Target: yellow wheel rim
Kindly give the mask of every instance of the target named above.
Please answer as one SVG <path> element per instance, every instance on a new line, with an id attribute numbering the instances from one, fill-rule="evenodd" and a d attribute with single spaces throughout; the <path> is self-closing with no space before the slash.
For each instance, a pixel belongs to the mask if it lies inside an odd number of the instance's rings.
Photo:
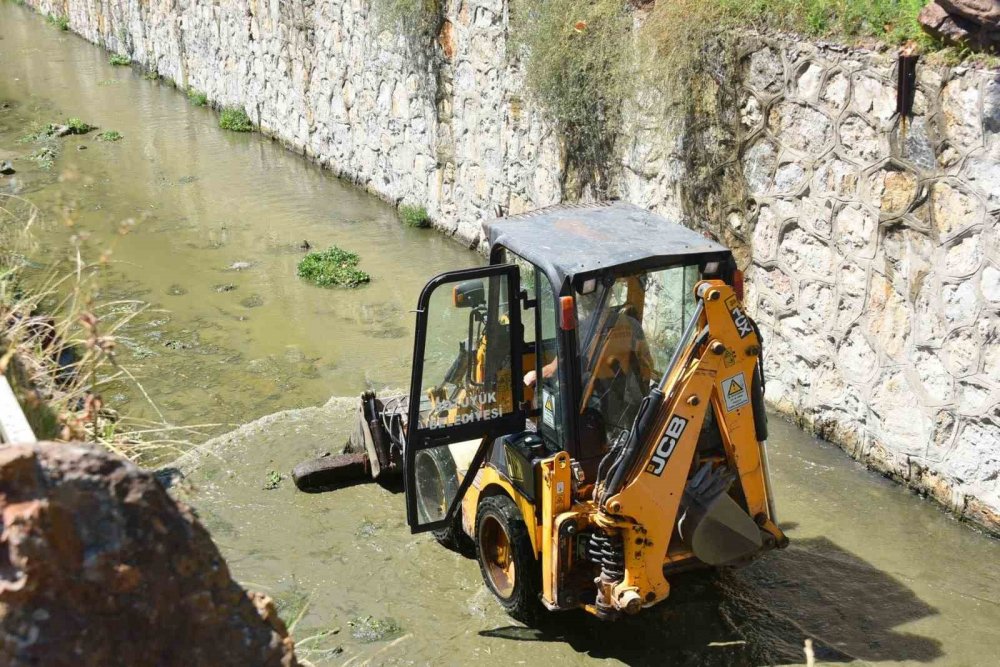
<path id="1" fill-rule="evenodd" d="M 480 548 L 487 575 L 493 588 L 501 597 L 508 598 L 512 595 L 516 581 L 516 572 L 510 538 L 501 522 L 493 516 L 488 516 L 483 519 L 480 538 Z"/>

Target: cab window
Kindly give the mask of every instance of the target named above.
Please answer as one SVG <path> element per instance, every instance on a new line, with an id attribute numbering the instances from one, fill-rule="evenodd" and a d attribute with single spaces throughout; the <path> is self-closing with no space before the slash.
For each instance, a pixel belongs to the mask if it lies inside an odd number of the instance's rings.
<path id="1" fill-rule="evenodd" d="M 603 275 L 592 293 L 577 295 L 578 335 L 582 392 L 581 414 L 600 417 L 609 443 L 629 430 L 643 399 L 665 371 L 695 304 L 693 289 L 699 277 L 698 266 L 678 266 L 665 269 L 618 276 Z"/>
<path id="2" fill-rule="evenodd" d="M 524 258 L 504 248 L 501 261 L 512 263 L 518 267 L 522 289 L 533 304 L 526 309 L 522 303 L 521 319 L 524 329 L 524 358 L 523 363 L 525 391 L 525 398 L 531 401 L 533 413 L 537 415 L 536 425 L 540 434 L 558 448 L 564 448 L 565 427 L 562 413 L 560 372 L 558 358 L 558 328 L 557 295 L 547 276 L 540 269 Z"/>

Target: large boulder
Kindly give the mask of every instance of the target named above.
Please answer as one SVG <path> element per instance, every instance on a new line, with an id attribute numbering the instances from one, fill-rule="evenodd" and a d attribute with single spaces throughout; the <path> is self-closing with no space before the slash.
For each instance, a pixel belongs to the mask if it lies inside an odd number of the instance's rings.
<path id="1" fill-rule="evenodd" d="M 926 32 L 948 42 L 965 46 L 977 50 L 997 50 L 1000 46 L 1000 0 L 934 0 L 925 6 L 918 16 L 918 20 Z"/>
<path id="2" fill-rule="evenodd" d="M 98 447 L 52 443 L 0 447 L 0 664 L 13 667 L 44 665 L 48 667 L 126 666 L 293 666 L 297 664 L 287 630 L 266 598 L 245 592 L 231 577 L 227 565 L 209 536 L 188 507 L 174 501 L 152 475 Z"/>

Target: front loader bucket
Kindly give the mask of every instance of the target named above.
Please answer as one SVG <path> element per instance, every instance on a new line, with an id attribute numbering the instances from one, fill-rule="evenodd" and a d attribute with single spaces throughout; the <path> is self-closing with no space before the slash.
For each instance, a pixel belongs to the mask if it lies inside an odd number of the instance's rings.
<path id="1" fill-rule="evenodd" d="M 378 480 L 396 475 L 401 471 L 402 441 L 405 428 L 402 415 L 406 407 L 405 397 L 393 397 L 384 401 L 377 398 L 374 392 L 365 392 L 360 399 L 356 415 L 355 425 L 341 455 L 335 456 L 326 455 L 301 463 L 294 468 L 292 477 L 299 490 L 314 492 L 327 490 L 369 479 Z"/>

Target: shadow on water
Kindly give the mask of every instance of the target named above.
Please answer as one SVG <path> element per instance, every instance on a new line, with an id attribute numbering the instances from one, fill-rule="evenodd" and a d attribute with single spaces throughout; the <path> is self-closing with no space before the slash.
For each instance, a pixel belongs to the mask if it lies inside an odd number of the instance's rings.
<path id="1" fill-rule="evenodd" d="M 793 541 L 788 549 L 772 554 L 740 570 L 693 573 L 674 579 L 670 600 L 635 617 L 606 624 L 580 611 L 544 617 L 535 627 L 505 626 L 479 632 L 483 636 L 519 641 L 563 642 L 591 658 L 616 659 L 631 665 L 742 665 L 803 664 L 803 640 L 812 637 L 816 659 L 825 662 L 849 662 L 854 660 L 930 662 L 943 655 L 939 641 L 894 629 L 901 625 L 938 613 L 897 579 L 822 537 Z"/>

